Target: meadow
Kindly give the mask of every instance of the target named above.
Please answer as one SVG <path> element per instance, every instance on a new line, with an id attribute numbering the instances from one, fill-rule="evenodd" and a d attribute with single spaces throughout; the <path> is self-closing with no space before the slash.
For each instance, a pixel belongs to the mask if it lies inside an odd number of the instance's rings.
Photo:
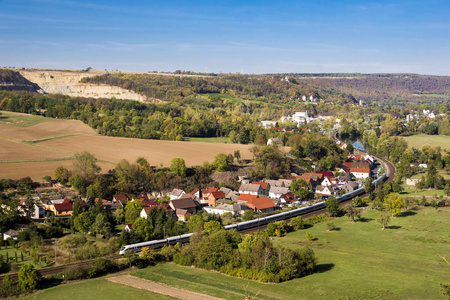
<path id="1" fill-rule="evenodd" d="M 442 150 L 446 149 L 446 148 L 450 149 L 450 136 L 442 135 L 432 135 L 421 134 L 417 135 L 414 135 L 406 137 L 402 137 L 407 141 L 409 147 L 411 148 L 413 147 L 419 149 L 423 149 L 421 148 L 425 145 L 437 146 L 440 146 Z"/>
<path id="2" fill-rule="evenodd" d="M 265 284 L 224 275 L 214 272 L 171 264 L 163 264 L 134 272 L 132 275 L 227 299 L 243 299 L 245 294 L 258 295 L 256 299 L 403 299 L 407 298 L 422 299 L 442 299 L 439 282 L 450 282 L 450 267 L 439 255 L 450 257 L 450 208 L 438 208 L 419 207 L 400 217 L 394 218 L 385 231 L 381 230 L 380 224 L 376 222 L 379 211 L 368 211 L 363 214 L 363 220 L 353 223 L 346 217 L 337 218 L 332 221 L 339 230 L 329 232 L 327 222 L 317 224 L 311 228 L 290 233 L 283 237 L 273 239 L 274 244 L 290 248 L 309 246 L 314 250 L 318 259 L 317 272 L 306 277 L 278 284 Z M 310 232 L 317 239 L 309 243 L 305 237 L 306 232 Z"/>
<path id="3" fill-rule="evenodd" d="M 30 295 L 22 297 L 20 298 L 25 300 L 38 299 L 46 300 L 50 299 L 61 300 L 66 299 L 75 300 L 98 299 L 121 300 L 125 299 L 130 300 L 153 299 L 169 300 L 174 298 L 127 286 L 113 283 L 104 278 L 94 279 L 82 281 L 71 282 L 39 291 Z"/>

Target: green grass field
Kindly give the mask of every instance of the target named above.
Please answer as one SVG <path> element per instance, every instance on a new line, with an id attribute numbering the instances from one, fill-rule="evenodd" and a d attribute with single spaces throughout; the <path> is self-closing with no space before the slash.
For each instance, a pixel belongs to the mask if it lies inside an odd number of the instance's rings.
<path id="1" fill-rule="evenodd" d="M 5 111 L 0 111 L 0 124 L 9 125 L 20 127 L 26 127 L 34 125 L 43 122 L 54 120 L 55 119 L 50 118 L 46 118 L 41 116 L 36 116 L 24 114 Z"/>
<path id="2" fill-rule="evenodd" d="M 444 149 L 449 148 L 450 150 L 450 136 L 440 135 L 429 135 L 422 134 L 418 135 L 414 135 L 406 137 L 402 137 L 407 141 L 409 147 L 412 148 L 412 147 L 417 148 L 421 150 L 424 145 L 439 146 L 444 150 Z"/>
<path id="3" fill-rule="evenodd" d="M 42 290 L 38 292 L 21 298 L 22 299 L 46 299 L 44 300 L 53 299 L 57 300 L 62 299 L 79 300 L 96 299 L 105 299 L 112 300 L 116 299 L 121 300 L 127 300 L 156 299 L 169 300 L 174 298 L 127 286 L 110 282 L 106 279 L 102 278 L 100 279 L 96 279 L 72 282 L 67 283 L 54 287 Z"/>
<path id="4" fill-rule="evenodd" d="M 8 246 L 6 250 L 4 245 L 0 251 L 0 255 L 4 256 L 3 257 L 3 260 L 6 261 L 6 256 L 8 252 L 9 262 L 17 265 L 17 269 L 18 269 L 24 264 L 31 264 L 35 266 L 37 268 L 41 268 L 46 266 L 47 265 L 43 262 L 39 262 L 35 263 L 33 258 L 32 258 L 28 255 L 24 253 L 24 259 L 25 260 L 21 261 L 21 254 L 20 249 L 16 249 L 9 246 Z M 15 251 L 17 254 L 18 260 L 16 263 L 15 258 Z M 17 272 L 17 270 L 11 270 L 11 272 Z"/>
<path id="5" fill-rule="evenodd" d="M 414 187 L 406 185 L 406 181 L 404 181 L 402 185 L 404 189 L 400 195 L 403 196 L 414 196 L 412 197 L 424 196 L 428 197 L 437 195 L 438 196 L 446 196 L 443 189 L 439 190 L 431 189 L 430 190 L 426 189 L 425 190 L 417 189 Z M 437 173 L 441 175 L 444 179 L 448 180 L 450 179 L 450 175 L 447 174 L 446 171 L 442 170 L 438 170 Z M 420 173 L 414 175 L 410 178 L 416 179 L 419 179 L 427 173 L 425 172 L 420 172 Z"/>
<path id="6" fill-rule="evenodd" d="M 189 137 L 185 138 L 185 141 L 194 142 L 200 142 L 217 143 L 231 143 L 231 141 L 226 137 L 220 137 L 204 138 L 192 137 Z"/>
<path id="7" fill-rule="evenodd" d="M 257 299 L 432 299 L 442 299 L 440 292 L 439 282 L 450 282 L 450 266 L 436 254 L 450 257 L 450 208 L 433 209 L 421 207 L 404 217 L 394 218 L 384 232 L 376 221 L 379 211 L 367 211 L 363 216 L 366 220 L 353 223 L 346 217 L 338 218 L 332 221 L 340 230 L 331 232 L 327 231 L 327 222 L 315 225 L 310 229 L 293 232 L 282 238 L 274 238 L 273 243 L 284 247 L 295 248 L 309 246 L 314 250 L 318 259 L 317 272 L 309 276 L 278 284 L 265 284 L 224 275 L 214 272 L 171 264 L 163 264 L 134 272 L 132 275 L 228 299 L 242 299 L 246 292 L 246 284 L 248 294 L 253 296 L 259 291 Z M 309 243 L 305 237 L 306 230 L 318 239 Z"/>

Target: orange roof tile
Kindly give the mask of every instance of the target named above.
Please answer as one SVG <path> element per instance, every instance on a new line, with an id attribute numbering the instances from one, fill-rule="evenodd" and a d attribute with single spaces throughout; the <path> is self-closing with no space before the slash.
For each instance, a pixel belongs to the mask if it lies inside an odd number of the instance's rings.
<path id="1" fill-rule="evenodd" d="M 266 190 L 268 188 L 269 184 L 270 183 L 265 182 L 261 182 L 253 181 L 252 184 L 256 184 L 261 186 L 262 188 L 262 189 Z"/>

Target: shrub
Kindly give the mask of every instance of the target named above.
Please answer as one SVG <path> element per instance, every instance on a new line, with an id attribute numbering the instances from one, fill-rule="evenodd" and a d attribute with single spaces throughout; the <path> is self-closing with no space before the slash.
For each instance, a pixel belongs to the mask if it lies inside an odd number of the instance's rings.
<path id="1" fill-rule="evenodd" d="M 172 245 L 167 246 L 166 244 L 160 251 L 159 254 L 160 260 L 166 261 L 170 261 L 172 260 L 174 255 L 178 252 L 177 251 Z"/>
<path id="2" fill-rule="evenodd" d="M 337 229 L 337 228 L 333 222 L 328 222 L 327 225 L 329 231 L 333 231 Z"/>
<path id="3" fill-rule="evenodd" d="M 295 230 L 299 230 L 304 228 L 304 221 L 302 217 L 303 216 L 297 216 L 299 217 L 292 218 L 290 222 L 290 226 L 294 228 Z"/>
<path id="4" fill-rule="evenodd" d="M 75 266 L 71 266 L 67 268 L 62 272 L 62 277 L 66 280 L 72 280 L 85 279 L 89 277 L 90 267 Z"/>
<path id="5" fill-rule="evenodd" d="M 305 235 L 307 240 L 312 241 L 315 239 L 313 235 L 311 233 L 307 232 L 306 231 L 306 235 Z"/>
<path id="6" fill-rule="evenodd" d="M 12 297 L 16 296 L 15 297 L 19 296 L 22 292 L 21 288 L 20 287 L 9 275 L 5 276 L 2 282 L 2 284 L 0 284 L 0 298 L 4 299 L 5 298 Z"/>

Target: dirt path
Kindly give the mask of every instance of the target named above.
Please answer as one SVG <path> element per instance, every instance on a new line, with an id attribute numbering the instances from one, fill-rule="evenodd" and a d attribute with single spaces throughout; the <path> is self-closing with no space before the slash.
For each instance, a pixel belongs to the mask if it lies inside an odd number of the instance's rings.
<path id="1" fill-rule="evenodd" d="M 147 290 L 153 292 L 166 295 L 180 299 L 191 300 L 223 300 L 223 299 L 199 293 L 194 292 L 184 289 L 173 287 L 165 284 L 154 282 L 149 280 L 143 279 L 129 275 L 122 275 L 120 276 L 108 278 L 109 281 L 129 286 L 136 288 Z"/>

